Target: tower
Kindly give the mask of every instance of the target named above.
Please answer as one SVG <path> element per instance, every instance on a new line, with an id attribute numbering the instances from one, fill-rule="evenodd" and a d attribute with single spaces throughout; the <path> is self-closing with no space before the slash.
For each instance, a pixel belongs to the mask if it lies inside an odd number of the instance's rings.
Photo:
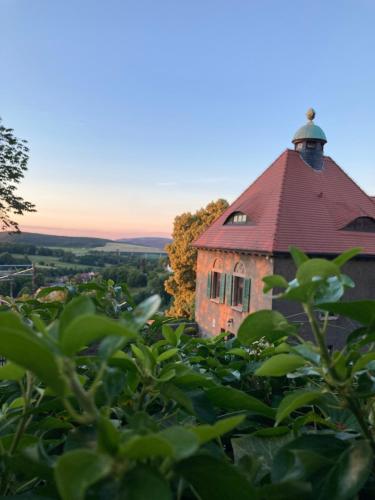
<path id="1" fill-rule="evenodd" d="M 308 122 L 297 131 L 294 136 L 292 141 L 295 146 L 295 150 L 299 152 L 304 161 L 314 169 L 320 171 L 323 167 L 323 163 L 324 145 L 327 141 L 324 131 L 319 126 L 315 125 L 314 120 L 316 114 L 313 108 L 310 108 L 306 114 Z"/>

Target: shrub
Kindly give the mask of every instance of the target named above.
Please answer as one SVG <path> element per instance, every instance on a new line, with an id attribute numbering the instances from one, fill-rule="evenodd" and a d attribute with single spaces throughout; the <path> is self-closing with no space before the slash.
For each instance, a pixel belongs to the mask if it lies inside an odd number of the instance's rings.
<path id="1" fill-rule="evenodd" d="M 298 268 L 296 278 L 288 284 L 282 276 L 265 277 L 265 291 L 277 288 L 280 297 L 299 302 L 308 316 L 315 339 L 315 343 L 303 341 L 296 329 L 277 311 L 259 311 L 248 316 L 235 339 L 224 334 L 208 339 L 190 336 L 182 323 L 176 330 L 170 320 L 157 313 L 160 301 L 156 295 L 135 307 L 125 288 L 117 287 L 113 282 L 41 289 L 35 297 L 3 300 L 0 313 L 0 354 L 9 360 L 0 370 L 0 495 L 28 498 L 61 498 L 65 500 L 107 498 L 150 499 L 282 499 L 338 499 L 371 498 L 374 494 L 374 429 L 375 355 L 371 346 L 375 339 L 375 301 L 345 302 L 341 300 L 346 287 L 354 285 L 341 271 L 342 265 L 357 252 L 347 252 L 334 260 L 310 259 L 297 249 L 291 249 Z M 344 315 L 361 324 L 348 337 L 345 347 L 339 352 L 329 353 L 325 341 L 328 312 Z"/>

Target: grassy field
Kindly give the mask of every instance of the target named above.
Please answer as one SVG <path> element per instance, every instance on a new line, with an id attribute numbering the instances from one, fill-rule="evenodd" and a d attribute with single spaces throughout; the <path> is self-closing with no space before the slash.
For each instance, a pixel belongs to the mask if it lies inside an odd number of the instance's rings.
<path id="1" fill-rule="evenodd" d="M 103 246 L 94 248 L 93 250 L 108 252 L 131 253 L 144 253 L 157 254 L 165 254 L 166 252 L 160 249 L 152 247 L 147 247 L 143 246 L 124 243 L 116 242 L 110 242 Z"/>
<path id="2" fill-rule="evenodd" d="M 98 269 L 94 266 L 88 266 L 80 264 L 72 263 L 61 262 L 58 257 L 48 256 L 32 255 L 28 255 L 28 257 L 32 262 L 40 267 L 68 268 L 77 270 L 78 271 L 85 271 L 89 269 L 93 270 Z M 20 256 L 16 254 L 12 254 L 15 256 Z M 42 262 L 45 264 L 40 264 Z"/>

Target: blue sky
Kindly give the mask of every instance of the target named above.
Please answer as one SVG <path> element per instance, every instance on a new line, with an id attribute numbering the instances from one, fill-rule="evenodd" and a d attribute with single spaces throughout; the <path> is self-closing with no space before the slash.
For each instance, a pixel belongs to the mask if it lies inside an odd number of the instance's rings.
<path id="1" fill-rule="evenodd" d="M 371 0 L 310 1 L 246 0 L 0 0 L 0 115 L 7 126 L 12 126 L 18 135 L 29 140 L 31 149 L 30 168 L 21 190 L 23 196 L 37 204 L 38 213 L 25 216 L 21 222 L 25 229 L 56 233 L 101 235 L 115 237 L 137 234 L 170 234 L 175 214 L 199 208 L 219 196 L 232 201 L 288 146 L 296 129 L 305 122 L 305 110 L 312 105 L 317 111 L 316 123 L 325 130 L 328 140 L 326 151 L 370 194 L 375 194 L 374 155 L 375 23 L 375 3 Z"/>

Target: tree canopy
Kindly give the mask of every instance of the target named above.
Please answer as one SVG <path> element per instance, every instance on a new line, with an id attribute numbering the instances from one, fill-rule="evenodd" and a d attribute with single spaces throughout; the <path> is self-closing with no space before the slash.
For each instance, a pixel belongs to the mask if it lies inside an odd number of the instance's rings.
<path id="1" fill-rule="evenodd" d="M 26 212 L 35 212 L 35 205 L 25 200 L 16 194 L 18 185 L 24 177 L 26 171 L 29 158 L 29 149 L 27 145 L 27 141 L 18 138 L 13 134 L 13 129 L 4 127 L 0 118 L 0 224 L 2 230 L 19 232 L 18 223 L 13 219 L 13 215 L 22 215 Z"/>
<path id="2" fill-rule="evenodd" d="M 173 273 L 165 283 L 165 288 L 167 292 L 173 296 L 173 303 L 168 313 L 173 316 L 193 318 L 194 314 L 194 307 L 196 280 L 196 273 L 197 251 L 191 244 L 194 240 L 198 238 L 211 223 L 221 215 L 228 206 L 228 201 L 221 199 L 210 203 L 204 208 L 202 208 L 194 213 L 187 212 L 177 216 L 174 221 L 173 236 L 173 241 L 166 247 Z"/>

